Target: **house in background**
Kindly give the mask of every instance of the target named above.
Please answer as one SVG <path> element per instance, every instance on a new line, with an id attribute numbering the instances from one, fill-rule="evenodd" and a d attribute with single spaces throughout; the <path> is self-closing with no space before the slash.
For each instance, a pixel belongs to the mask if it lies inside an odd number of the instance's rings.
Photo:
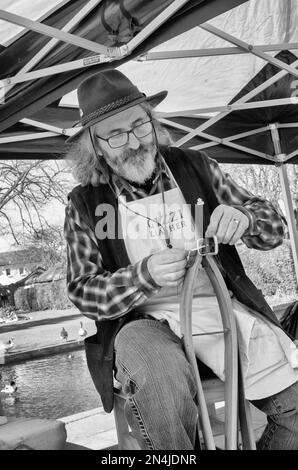
<path id="1" fill-rule="evenodd" d="M 16 284 L 17 289 L 15 291 L 14 299 L 16 308 L 22 310 L 26 310 L 36 311 L 48 309 L 65 309 L 73 306 L 67 295 L 66 286 L 66 270 L 65 266 L 56 266 L 46 270 L 43 268 L 38 268 L 29 276 Z"/>
<path id="2" fill-rule="evenodd" d="M 29 274 L 41 261 L 39 256 L 37 252 L 26 248 L 15 248 L 4 252 L 0 252 L 0 284 L 5 285 L 15 282 L 21 279 Z"/>
<path id="3" fill-rule="evenodd" d="M 0 252 L 0 308 L 11 306 L 21 310 L 42 310 L 52 308 L 60 309 L 67 308 L 72 306 L 67 296 L 66 289 L 66 270 L 65 266 L 56 266 L 49 269 L 43 267 L 45 263 L 37 249 L 23 247 L 21 248 L 13 248 L 8 251 Z"/>

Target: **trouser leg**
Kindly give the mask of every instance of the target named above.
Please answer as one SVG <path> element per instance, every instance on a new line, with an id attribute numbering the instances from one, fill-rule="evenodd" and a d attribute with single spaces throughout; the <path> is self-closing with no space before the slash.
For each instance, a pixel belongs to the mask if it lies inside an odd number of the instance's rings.
<path id="1" fill-rule="evenodd" d="M 196 386 L 191 368 L 183 351 L 181 340 L 173 333 L 167 325 L 155 320 L 145 319 L 132 322 L 123 327 L 118 334 L 115 341 L 115 377 L 122 384 L 122 388 L 127 397 L 125 407 L 126 418 L 132 430 L 142 449 L 173 450 L 190 450 L 194 449 L 197 419 L 197 408 L 195 402 Z"/>
<path id="2" fill-rule="evenodd" d="M 298 381 L 281 392 L 272 396 L 259 400 L 252 401 L 253 405 L 262 411 L 267 414 L 267 425 L 257 445 L 258 450 L 298 450 Z"/>

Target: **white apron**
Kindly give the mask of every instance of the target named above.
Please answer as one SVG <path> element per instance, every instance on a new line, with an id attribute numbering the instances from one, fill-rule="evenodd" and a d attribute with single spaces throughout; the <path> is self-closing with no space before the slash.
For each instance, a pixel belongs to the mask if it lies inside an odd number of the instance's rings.
<path id="1" fill-rule="evenodd" d="M 297 350 L 294 344 L 282 330 L 233 298 L 232 299 L 233 309 L 237 323 L 239 345 L 244 374 L 246 399 L 258 399 L 275 394 L 286 388 L 298 380 L 298 371 Z M 119 208 L 125 244 L 129 258 L 132 264 L 155 252 L 166 248 L 163 230 L 155 221 L 163 225 L 163 217 L 162 194 L 158 194 L 127 203 L 122 199 Z M 201 236 L 194 228 L 190 211 L 179 188 L 174 188 L 164 193 L 166 203 L 165 208 L 167 227 L 170 234 L 170 242 L 174 248 L 189 249 L 195 246 L 195 240 Z M 194 292 L 192 315 L 193 334 L 221 330 L 222 326 L 220 311 L 214 291 L 205 270 L 201 269 L 198 274 Z M 138 311 L 147 313 L 158 319 L 166 319 L 174 332 L 180 337 L 179 309 L 181 288 L 162 287 L 158 292 L 138 307 Z M 220 378 L 224 380 L 224 342 L 223 335 L 218 334 L 198 337 L 194 338 L 195 351 L 200 360 L 210 367 Z M 202 219 L 201 226 L 198 231 L 202 234 Z"/>

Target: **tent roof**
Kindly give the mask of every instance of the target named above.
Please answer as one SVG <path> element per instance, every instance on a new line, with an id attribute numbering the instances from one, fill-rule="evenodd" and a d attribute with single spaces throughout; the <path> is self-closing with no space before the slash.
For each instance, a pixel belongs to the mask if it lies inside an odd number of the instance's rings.
<path id="1" fill-rule="evenodd" d="M 86 2 L 82 0 L 64 1 L 52 0 L 48 2 L 48 14 L 45 10 L 45 2 L 38 0 L 34 9 L 29 3 L 13 0 L 4 4 L 5 13 L 10 12 L 35 20 L 42 18 L 42 24 L 57 28 L 61 33 L 62 27 L 76 38 L 87 39 L 106 52 L 101 54 L 58 40 L 53 45 L 53 40 L 46 34 L 40 34 L 36 24 L 31 25 L 36 31 L 20 32 L 20 27 L 8 22 L 3 23 L 7 27 L 0 32 L 0 42 L 6 46 L 0 53 L 2 67 L 0 77 L 8 87 L 1 106 L 0 125 L 0 158 L 60 158 L 66 136 L 73 133 L 72 125 L 80 118 L 74 90 L 83 78 L 103 68 L 117 66 L 136 83 L 141 90 L 149 94 L 164 89 L 169 89 L 168 98 L 157 108 L 164 118 L 168 118 L 168 113 L 177 114 L 172 119 L 181 121 L 181 112 L 190 115 L 189 127 L 197 127 L 196 120 L 208 127 L 208 109 L 212 106 L 226 106 L 266 62 L 260 55 L 251 54 L 232 39 L 260 44 L 269 59 L 287 44 L 295 52 L 298 27 L 297 17 L 298 7 L 297 3 L 272 0 L 245 1 L 229 0 L 151 1 L 150 7 L 140 0 L 105 1 L 93 0 Z M 234 150 L 219 161 L 258 161 L 257 156 Z M 190 146 L 194 141 L 185 137 L 185 131 L 176 129 L 177 136 L 184 137 L 184 145 Z M 34 74 L 30 79 L 19 83 L 19 77 L 26 72 Z M 32 65 L 30 61 L 44 49 L 44 55 Z M 232 36 L 220 35 L 209 27 L 229 32 Z M 75 25 L 68 25 L 76 15 L 82 16 Z M 186 112 L 190 109 L 194 111 L 204 109 L 204 116 L 195 112 Z M 203 138 L 206 148 L 210 150 L 210 140 Z M 295 85 L 296 75 L 287 74 Z M 214 147 L 211 152 L 220 159 L 219 153 Z M 64 72 L 55 73 L 68 62 Z M 79 60 L 80 68 L 70 70 Z M 87 66 L 86 61 L 92 61 L 96 65 Z M 183 52 L 188 58 L 179 58 Z M 8 77 L 11 81 L 10 85 L 5 81 Z M 10 21 L 20 22 L 19 18 Z M 51 68 L 49 73 L 45 67 Z"/>
<path id="2" fill-rule="evenodd" d="M 55 268 L 50 268 L 47 270 L 43 272 L 42 271 L 37 273 L 36 276 L 32 277 L 25 281 L 25 285 L 29 285 L 39 283 L 43 283 L 62 280 L 66 278 L 66 274 L 65 269 L 64 267 L 53 267 Z"/>
<path id="3" fill-rule="evenodd" d="M 64 5 L 43 21 L 41 25 L 47 26 L 44 33 L 61 35 L 61 31 L 77 14 L 83 16 L 71 30 L 72 36 L 70 40 L 81 43 L 85 48 L 58 40 L 50 49 L 48 36 L 35 31 L 27 32 L 11 44 L 0 53 L 1 65 L 0 79 L 6 84 L 5 79 L 10 78 L 10 85 L 14 84 L 12 77 L 21 72 L 22 68 L 42 49 L 47 52 L 30 71 L 38 70 L 76 60 L 94 56 L 94 51 L 86 50 L 88 46 L 103 52 L 97 55 L 97 65 L 73 70 L 20 83 L 15 83 L 12 89 L 6 89 L 4 102 L 1 106 L 0 131 L 5 130 L 23 118 L 31 116 L 75 88 L 82 79 L 98 70 L 111 66 L 111 60 L 118 66 L 129 59 L 142 53 L 180 33 L 229 9 L 242 3 L 245 0 L 197 0 L 183 1 L 155 0 L 150 2 L 150 10 L 147 3 L 139 0 L 123 2 L 106 2 L 94 1 L 87 4 L 93 6 L 88 15 L 85 0 L 75 0 Z M 20 18 L 11 17 L 7 12 L 0 12 L 0 17 L 20 22 Z M 170 6 L 174 12 L 168 14 L 166 22 L 158 16 L 166 11 Z M 133 38 L 134 44 L 128 50 L 126 45 L 132 42 L 128 40 Z M 111 30 L 118 30 L 117 34 L 112 35 Z M 32 28 L 38 29 L 36 24 L 30 24 Z M 130 20 L 123 14 L 124 4 L 126 14 Z M 81 15 L 85 7 L 85 15 Z M 54 32 L 49 26 L 56 28 Z M 138 40 L 138 32 L 141 36 Z"/>

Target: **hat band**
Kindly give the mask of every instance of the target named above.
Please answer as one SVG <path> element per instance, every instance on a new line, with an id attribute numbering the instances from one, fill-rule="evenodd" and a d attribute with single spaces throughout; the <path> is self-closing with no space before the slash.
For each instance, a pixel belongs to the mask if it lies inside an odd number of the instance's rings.
<path id="1" fill-rule="evenodd" d="M 121 107 L 121 106 L 126 104 L 137 99 L 145 96 L 143 93 L 139 92 L 132 94 L 124 97 L 106 105 L 98 109 L 84 117 L 80 121 L 83 126 L 85 125 L 91 120 L 95 119 L 100 116 L 113 110 Z"/>

